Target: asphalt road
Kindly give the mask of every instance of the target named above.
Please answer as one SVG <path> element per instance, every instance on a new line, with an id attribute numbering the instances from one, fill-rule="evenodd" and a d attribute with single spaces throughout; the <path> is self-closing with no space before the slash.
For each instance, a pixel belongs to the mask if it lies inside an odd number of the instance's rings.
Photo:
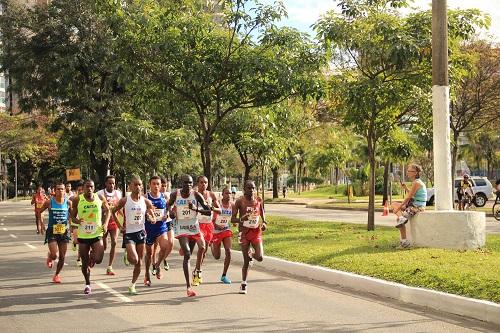
<path id="1" fill-rule="evenodd" d="M 313 221 L 330 221 L 361 224 L 367 224 L 368 213 L 364 211 L 348 210 L 322 209 L 308 208 L 304 205 L 288 204 L 266 204 L 265 209 L 267 214 L 274 215 L 279 215 L 287 217 Z M 375 212 L 375 225 L 384 226 L 395 226 L 395 215 L 383 216 L 381 212 Z M 486 232 L 492 234 L 500 234 L 500 221 L 496 221 L 493 217 L 486 217 Z"/>
<path id="2" fill-rule="evenodd" d="M 46 248 L 41 237 L 36 235 L 31 207 L 25 202 L 15 203 L 0 203 L 0 332 L 125 332 L 129 331 L 146 332 L 242 331 L 249 332 L 270 332 L 275 331 L 306 332 L 495 332 L 500 328 L 485 323 L 404 304 L 366 294 L 355 293 L 342 289 L 264 271 L 255 266 L 249 274 L 248 295 L 239 295 L 240 268 L 238 263 L 230 267 L 229 276 L 235 282 L 231 285 L 223 285 L 218 282 L 223 263 L 209 259 L 204 268 L 204 283 L 196 289 L 199 295 L 194 298 L 186 298 L 181 267 L 181 258 L 176 254 L 169 258 L 171 268 L 162 280 L 155 280 L 151 287 L 138 286 L 139 295 L 129 297 L 126 293 L 133 269 L 123 266 L 121 248 L 114 266 L 117 274 L 114 278 L 105 275 L 105 264 L 97 265 L 92 271 L 93 295 L 83 296 L 83 278 L 75 263 L 75 252 L 69 250 L 67 260 L 69 264 L 62 271 L 62 284 L 57 285 L 50 282 L 53 272 L 45 267 Z"/>

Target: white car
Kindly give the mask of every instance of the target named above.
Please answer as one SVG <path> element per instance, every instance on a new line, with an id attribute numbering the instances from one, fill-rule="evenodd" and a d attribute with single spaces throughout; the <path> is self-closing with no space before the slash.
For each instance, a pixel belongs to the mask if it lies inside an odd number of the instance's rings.
<path id="1" fill-rule="evenodd" d="M 473 185 L 473 190 L 475 194 L 475 200 L 474 204 L 478 207 L 483 207 L 486 203 L 488 199 L 493 198 L 493 187 L 490 181 L 485 177 L 472 176 L 470 179 Z M 435 200 L 434 195 L 434 188 L 427 188 L 427 199 L 428 197 L 427 205 L 433 205 Z M 454 195 L 454 201 L 458 201 L 456 189 L 459 187 L 461 182 L 464 178 L 456 178 L 454 183 L 454 187 L 453 191 Z"/>

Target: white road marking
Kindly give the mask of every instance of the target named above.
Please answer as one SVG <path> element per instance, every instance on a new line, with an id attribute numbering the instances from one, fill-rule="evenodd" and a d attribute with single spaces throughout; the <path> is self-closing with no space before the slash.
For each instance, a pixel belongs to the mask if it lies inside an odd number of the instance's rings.
<path id="1" fill-rule="evenodd" d="M 8 229 L 4 227 L 3 229 L 2 227 L 3 231 L 8 231 Z"/>
<path id="2" fill-rule="evenodd" d="M 36 246 L 34 246 L 28 243 L 24 243 L 25 245 L 32 249 L 36 249 Z"/>
<path id="3" fill-rule="evenodd" d="M 124 302 L 130 303 L 128 302 L 133 302 L 133 300 L 121 294 L 105 284 L 101 282 L 96 282 L 96 284 L 108 292 L 117 297 Z"/>
<path id="4" fill-rule="evenodd" d="M 0 225 L 2 225 L 3 227 L 4 223 L 0 223 Z M 3 222 L 3 219 L 2 220 Z"/>
<path id="5" fill-rule="evenodd" d="M 19 238 L 17 236 L 13 234 L 8 234 L 11 236 L 9 237 L 15 238 Z"/>

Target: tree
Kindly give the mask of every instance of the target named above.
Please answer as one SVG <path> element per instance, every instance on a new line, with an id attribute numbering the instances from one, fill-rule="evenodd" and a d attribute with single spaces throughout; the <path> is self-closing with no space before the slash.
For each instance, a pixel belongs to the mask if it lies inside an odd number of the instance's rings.
<path id="1" fill-rule="evenodd" d="M 78 153 L 87 155 L 92 168 L 96 171 L 99 181 L 103 182 L 111 163 L 110 134 L 119 115 L 117 111 L 125 93 L 124 84 L 128 79 L 118 53 L 117 35 L 120 27 L 114 19 L 118 4 L 110 2 L 71 0 L 55 0 L 44 6 L 37 6 L 32 9 L 18 6 L 12 1 L 3 1 L 6 10 L 0 19 L 0 24 L 6 49 L 2 57 L 2 71 L 8 71 L 12 81 L 10 89 L 18 95 L 22 110 L 28 112 L 49 112 L 55 117 L 53 129 L 61 132 L 62 137 L 71 137 L 80 147 Z"/>
<path id="2" fill-rule="evenodd" d="M 374 212 L 376 153 L 379 142 L 384 135 L 391 132 L 398 126 L 415 123 L 423 101 L 428 98 L 430 85 L 431 15 L 429 11 L 413 13 L 403 18 L 390 6 L 405 6 L 407 1 L 368 0 L 351 0 L 339 2 L 343 13 L 329 12 L 316 23 L 315 28 L 326 50 L 336 61 L 338 75 L 334 75 L 333 88 L 344 109 L 344 124 L 352 127 L 355 132 L 367 140 L 370 171 L 369 180 L 369 191 L 368 230 L 374 230 Z M 475 25 L 482 25 L 484 21 L 478 11 L 450 11 L 450 40 L 454 41 L 468 37 L 473 33 Z"/>
<path id="3" fill-rule="evenodd" d="M 304 35 L 290 28 L 278 28 L 272 24 L 284 14 L 284 7 L 263 5 L 255 2 L 251 14 L 247 7 L 254 2 L 246 0 L 219 1 L 214 11 L 196 2 L 179 3 L 170 1 L 150 0 L 127 6 L 123 22 L 130 27 L 124 39 L 132 46 L 130 62 L 140 71 L 140 75 L 170 94 L 176 94 L 178 99 L 190 106 L 178 112 L 194 115 L 192 127 L 197 136 L 204 172 L 212 185 L 212 144 L 222 122 L 236 110 L 267 106 L 297 95 L 305 96 L 315 89 L 314 74 L 320 64 L 314 45 Z"/>
<path id="4" fill-rule="evenodd" d="M 500 99 L 500 50 L 485 41 L 478 40 L 463 46 L 462 71 L 457 74 L 457 78 L 452 86 L 452 96 L 450 107 L 452 138 L 452 175 L 455 176 L 456 164 L 459 151 L 459 137 L 467 133 L 475 134 L 485 126 L 498 119 L 499 115 Z M 488 137 L 484 137 L 486 143 Z"/>

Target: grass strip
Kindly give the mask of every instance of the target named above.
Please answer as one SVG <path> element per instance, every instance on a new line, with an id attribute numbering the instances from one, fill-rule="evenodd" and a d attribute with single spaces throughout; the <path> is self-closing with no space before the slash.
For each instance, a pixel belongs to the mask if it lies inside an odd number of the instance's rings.
<path id="1" fill-rule="evenodd" d="M 482 249 L 463 251 L 439 249 L 418 248 L 406 250 L 398 250 L 399 234 L 395 228 L 377 227 L 375 231 L 370 232 L 362 225 L 326 222 L 304 221 L 276 216 L 268 216 L 269 229 L 264 233 L 265 254 L 291 261 L 316 265 L 396 282 L 411 286 L 426 288 L 479 299 L 500 303 L 500 235 L 488 235 L 486 247 Z M 235 248 L 239 247 L 235 241 Z"/>

